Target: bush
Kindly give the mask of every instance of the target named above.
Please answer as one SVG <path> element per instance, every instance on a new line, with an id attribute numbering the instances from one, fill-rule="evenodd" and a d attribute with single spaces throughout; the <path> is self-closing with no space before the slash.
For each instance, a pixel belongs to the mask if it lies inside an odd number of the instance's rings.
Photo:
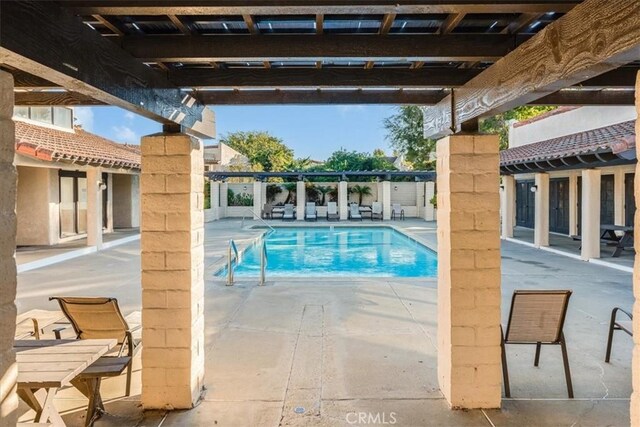
<path id="1" fill-rule="evenodd" d="M 247 194 L 235 194 L 232 189 L 228 189 L 228 206 L 247 206 L 249 207 L 253 206 L 253 195 Z"/>
<path id="2" fill-rule="evenodd" d="M 431 198 L 429 202 L 433 205 L 434 209 L 437 209 L 437 195 L 434 194 L 432 198 Z"/>

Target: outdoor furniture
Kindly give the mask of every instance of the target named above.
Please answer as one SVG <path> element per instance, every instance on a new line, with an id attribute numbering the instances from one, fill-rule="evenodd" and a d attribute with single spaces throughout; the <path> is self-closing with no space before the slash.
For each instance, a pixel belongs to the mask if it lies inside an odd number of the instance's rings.
<path id="1" fill-rule="evenodd" d="M 278 215 L 281 217 L 284 215 L 284 206 L 274 206 L 272 209 L 272 214 L 271 212 L 272 219 L 275 219 L 275 216 Z"/>
<path id="2" fill-rule="evenodd" d="M 612 310 L 607 344 L 605 362 L 609 363 L 611 354 L 613 335 L 614 331 L 620 330 L 626 333 L 631 336 L 633 336 L 633 332 L 632 325 L 633 315 L 619 307 L 616 307 Z M 618 311 L 624 313 L 630 320 L 617 320 L 617 315 Z"/>
<path id="3" fill-rule="evenodd" d="M 61 311 L 52 311 L 33 309 L 17 316 L 16 321 L 16 330 L 14 338 L 18 340 L 34 337 L 36 339 L 40 339 L 40 335 L 46 327 L 60 322 L 66 319 L 64 315 Z"/>
<path id="4" fill-rule="evenodd" d="M 619 257 L 622 252 L 625 248 L 633 248 L 634 242 L 634 227 L 604 224 L 601 227 L 601 240 L 616 246 L 615 247 L 612 257 Z M 622 231 L 623 235 L 619 237 L 616 233 L 616 231 Z"/>
<path id="5" fill-rule="evenodd" d="M 264 219 L 272 219 L 273 217 L 273 206 L 269 203 L 268 203 L 264 205 L 264 206 L 261 213 L 261 217 Z"/>
<path id="6" fill-rule="evenodd" d="M 371 219 L 372 221 L 377 218 L 381 220 L 382 222 L 383 218 L 383 214 L 382 203 L 378 202 L 373 202 L 372 205 L 371 215 Z"/>
<path id="7" fill-rule="evenodd" d="M 50 297 L 49 300 L 57 300 L 63 312 L 70 322 L 78 339 L 102 339 L 107 338 L 116 339 L 119 347 L 115 357 L 119 358 L 125 355 L 130 358 L 127 368 L 126 391 L 125 395 L 130 396 L 132 368 L 133 358 L 142 346 L 140 340 L 134 340 L 133 333 L 141 327 L 130 328 L 126 320 L 122 315 L 116 298 L 104 297 Z M 56 337 L 60 338 L 60 329 L 55 331 Z"/>
<path id="8" fill-rule="evenodd" d="M 516 290 L 513 295 L 507 327 L 501 342 L 503 376 L 506 397 L 511 397 L 506 354 L 506 344 L 536 344 L 534 366 L 538 366 L 542 345 L 561 345 L 567 389 L 569 398 L 574 398 L 569 364 L 563 328 L 568 304 L 572 291 L 568 290 Z"/>
<path id="9" fill-rule="evenodd" d="M 18 369 L 17 384 L 17 392 L 20 398 L 36 412 L 34 423 L 43 423 L 50 422 L 58 427 L 65 425 L 54 405 L 54 399 L 58 389 L 69 385 L 84 371 L 117 345 L 117 339 L 88 339 L 84 340 L 14 340 L 14 347 Z M 96 408 L 91 406 L 96 400 L 89 404 L 87 412 L 93 414 Z M 91 394 L 99 398 L 99 389 L 90 389 Z M 88 383 L 88 388 L 96 385 Z"/>
<path id="10" fill-rule="evenodd" d="M 294 210 L 294 206 L 292 204 L 288 204 L 284 206 L 284 209 L 282 219 L 283 221 L 288 220 L 294 220 L 295 216 Z"/>
<path id="11" fill-rule="evenodd" d="M 400 204 L 393 204 L 392 206 L 391 219 L 393 220 L 398 218 L 398 217 L 402 220 L 406 219 L 405 218 L 404 210 L 402 209 Z"/>
<path id="12" fill-rule="evenodd" d="M 317 221 L 317 214 L 316 207 L 314 202 L 308 202 L 306 203 L 305 214 L 305 220 L 310 221 Z"/>
<path id="13" fill-rule="evenodd" d="M 359 206 L 359 208 L 358 209 L 360 214 L 364 216 L 365 215 L 369 215 L 370 218 L 371 216 L 372 208 L 369 206 Z"/>
<path id="14" fill-rule="evenodd" d="M 338 207 L 336 202 L 328 202 L 327 207 L 327 221 L 336 220 L 334 221 L 339 221 L 340 217 L 339 213 L 338 212 Z"/>
<path id="15" fill-rule="evenodd" d="M 355 203 L 351 203 L 349 207 L 349 218 L 352 220 L 358 220 L 362 221 L 362 216 L 360 212 L 359 206 Z"/>

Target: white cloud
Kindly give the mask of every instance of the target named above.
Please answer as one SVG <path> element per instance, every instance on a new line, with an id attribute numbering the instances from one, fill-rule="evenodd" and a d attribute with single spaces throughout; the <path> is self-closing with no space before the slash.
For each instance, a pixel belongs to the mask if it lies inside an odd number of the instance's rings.
<path id="1" fill-rule="evenodd" d="M 127 121 L 131 122 L 135 119 L 136 115 L 133 112 L 127 111 L 124 113 L 124 117 Z"/>
<path id="2" fill-rule="evenodd" d="M 112 130 L 114 133 L 114 138 L 116 141 L 131 144 L 139 144 L 140 137 L 130 127 L 122 125 L 124 126 L 113 126 Z"/>
<path id="3" fill-rule="evenodd" d="M 359 112 L 364 110 L 364 106 L 362 105 L 340 105 L 336 107 L 341 115 L 344 116 L 350 113 Z"/>
<path id="4" fill-rule="evenodd" d="M 94 114 L 92 108 L 88 107 L 75 107 L 74 110 L 74 116 L 76 120 L 76 124 L 81 125 L 83 129 L 89 132 L 93 132 L 94 122 Z"/>

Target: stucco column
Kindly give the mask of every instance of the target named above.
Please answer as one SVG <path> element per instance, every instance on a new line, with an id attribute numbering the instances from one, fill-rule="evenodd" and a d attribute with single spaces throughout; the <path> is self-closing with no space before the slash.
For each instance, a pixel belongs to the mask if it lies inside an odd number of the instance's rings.
<path id="1" fill-rule="evenodd" d="M 435 181 L 429 181 L 425 183 L 425 204 L 424 219 L 427 221 L 436 221 L 436 210 L 431 201 L 435 193 Z"/>
<path id="2" fill-rule="evenodd" d="M 614 174 L 614 224 L 616 225 L 625 226 L 625 214 L 624 191 L 624 183 L 625 175 L 624 171 L 620 170 L 616 170 Z"/>
<path id="3" fill-rule="evenodd" d="M 227 216 L 228 198 L 228 183 L 223 181 L 220 185 L 220 194 L 219 192 L 220 201 L 219 218 L 224 218 Z"/>
<path id="4" fill-rule="evenodd" d="M 261 182 L 261 198 L 263 205 L 267 203 L 267 187 L 268 183 L 266 182 Z"/>
<path id="5" fill-rule="evenodd" d="M 421 181 L 416 181 L 416 217 L 420 218 L 424 217 L 424 211 L 426 203 L 425 200 L 425 183 Z"/>
<path id="6" fill-rule="evenodd" d="M 261 217 L 261 214 L 264 202 L 262 198 L 262 181 L 255 181 L 253 187 L 253 194 L 254 202 L 253 207 L 254 215 L 253 219 L 258 221 Z"/>
<path id="7" fill-rule="evenodd" d="M 569 177 L 569 233 L 572 237 L 578 235 L 578 183 L 578 174 L 572 173 Z"/>
<path id="8" fill-rule="evenodd" d="M 96 246 L 99 250 L 102 246 L 103 222 L 103 206 L 102 195 L 103 193 L 102 184 L 106 185 L 102 180 L 102 170 L 98 167 L 89 167 L 86 172 L 87 176 L 87 246 Z"/>
<path id="9" fill-rule="evenodd" d="M 338 185 L 338 200 L 339 216 L 340 220 L 348 220 L 348 181 L 340 181 Z"/>
<path id="10" fill-rule="evenodd" d="M 213 220 L 220 220 L 220 182 L 212 180 L 210 182 L 210 201 L 211 209 L 213 209 Z"/>
<path id="11" fill-rule="evenodd" d="M 142 403 L 145 409 L 160 408 L 191 408 L 201 394 L 204 372 L 204 210 L 204 181 L 201 174 L 204 168 L 202 142 L 187 135 L 176 133 L 161 133 L 142 137 L 142 231 L 141 235 L 143 348 L 142 353 Z"/>
<path id="12" fill-rule="evenodd" d="M 501 365 L 500 334 L 501 272 L 499 206 L 499 176 L 498 135 L 453 135 L 437 142 L 437 174 L 438 194 L 437 225 L 438 261 L 438 377 L 441 390 L 452 408 L 499 408 L 501 403 Z"/>
<path id="13" fill-rule="evenodd" d="M 600 258 L 600 208 L 601 186 L 601 172 L 597 169 L 584 169 L 582 173 L 581 236 L 581 259 Z"/>
<path id="14" fill-rule="evenodd" d="M 501 208 L 501 238 L 513 238 L 515 203 L 515 178 L 509 174 L 502 177 Z"/>
<path id="15" fill-rule="evenodd" d="M 631 427 L 640 427 L 640 333 L 635 333 L 633 337 L 634 345 L 632 360 L 632 392 L 630 405 Z M 634 318 L 633 323 L 633 331 L 640 331 L 640 257 L 636 254 L 634 264 L 633 283 L 633 287 L 635 299 L 633 309 Z M 635 177 L 634 195 L 636 202 L 636 206 L 640 206 L 640 164 L 636 164 Z M 640 73 L 638 73 L 635 92 L 636 96 L 636 109 L 640 117 Z M 634 248 L 640 248 L 640 233 L 635 233 Z M 640 211 L 636 209 L 634 220 L 635 224 L 640 224 Z M 640 120 L 636 120 L 636 135 L 640 135 Z M 640 146 L 636 144 L 636 152 L 640 155 Z"/>
<path id="16" fill-rule="evenodd" d="M 535 180 L 536 191 L 535 196 L 535 211 L 534 240 L 534 244 L 536 247 L 549 246 L 549 175 L 546 173 L 535 173 Z"/>
<path id="17" fill-rule="evenodd" d="M 391 216 L 391 188 L 390 181 L 386 180 L 381 182 L 381 190 L 382 194 L 381 194 L 383 213 L 383 220 L 390 220 Z"/>
<path id="18" fill-rule="evenodd" d="M 296 219 L 300 221 L 304 220 L 305 206 L 306 200 L 305 181 L 298 181 L 296 189 Z"/>
<path id="19" fill-rule="evenodd" d="M 0 220 L 2 224 L 0 231 L 0 318 L 0 372 L 0 423 L 9 426 L 15 425 L 17 418 L 18 398 L 16 392 L 17 367 L 13 347 L 13 340 L 15 333 L 17 275 L 15 259 L 16 237 L 16 212 L 17 172 L 13 163 L 15 151 L 15 128 L 12 120 L 14 103 L 14 84 L 12 75 L 0 69 Z"/>

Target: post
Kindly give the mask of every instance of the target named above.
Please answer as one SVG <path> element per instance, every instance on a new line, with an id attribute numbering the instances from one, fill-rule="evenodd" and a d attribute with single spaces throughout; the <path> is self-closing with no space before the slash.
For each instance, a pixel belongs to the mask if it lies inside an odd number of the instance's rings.
<path id="1" fill-rule="evenodd" d="M 432 199 L 435 194 L 435 181 L 429 181 L 425 183 L 425 206 L 424 219 L 427 221 L 436 221 L 436 209 L 432 203 L 431 204 Z"/>
<path id="2" fill-rule="evenodd" d="M 571 173 L 569 177 L 569 232 L 570 236 L 574 236 L 578 235 L 578 182 L 578 177 L 575 173 Z"/>
<path id="3" fill-rule="evenodd" d="M 219 218 L 224 218 L 227 216 L 228 198 L 228 183 L 224 180 L 220 185 L 220 195 L 219 193 L 220 201 Z"/>
<path id="4" fill-rule="evenodd" d="M 624 183 L 625 175 L 624 171 L 617 169 L 614 174 L 614 224 L 616 225 L 625 226 L 625 213 L 624 190 Z"/>
<path id="5" fill-rule="evenodd" d="M 253 196 L 254 200 L 253 207 L 254 215 L 252 219 L 257 220 L 261 219 L 263 205 L 262 194 L 262 182 L 259 180 L 255 180 L 253 188 Z"/>
<path id="6" fill-rule="evenodd" d="M 338 185 L 338 199 L 339 217 L 340 221 L 348 219 L 348 181 L 341 180 Z"/>
<path id="7" fill-rule="evenodd" d="M 305 208 L 306 199 L 305 182 L 301 180 L 297 182 L 296 193 L 296 219 L 300 221 L 304 220 Z"/>
<path id="8" fill-rule="evenodd" d="M 424 210 L 426 205 L 425 196 L 425 183 L 421 181 L 416 181 L 416 217 L 420 218 L 424 216 Z"/>
<path id="9" fill-rule="evenodd" d="M 437 141 L 437 167 L 438 199 L 437 220 L 438 254 L 438 377 L 441 390 L 452 408 L 499 408 L 501 403 L 501 366 L 500 335 L 501 271 L 499 209 L 499 174 L 498 135 L 454 135 Z"/>
<path id="10" fill-rule="evenodd" d="M 632 390 L 630 405 L 631 427 L 640 427 L 640 333 L 635 333 L 633 337 L 634 346 L 632 360 Z M 633 314 L 634 312 L 633 331 L 640 331 L 640 258 L 636 253 L 634 264 L 633 283 L 634 299 Z M 636 98 L 636 109 L 640 117 L 640 73 L 638 73 L 636 81 L 636 86 L 635 90 Z M 636 206 L 640 206 L 640 185 L 636 184 L 634 188 Z M 638 232 L 634 236 L 634 248 L 640 248 L 640 237 Z M 636 209 L 634 220 L 635 224 L 640 224 L 640 211 Z M 636 135 L 640 135 L 640 120 L 636 120 Z M 636 164 L 635 176 L 640 178 L 640 164 Z M 640 146 L 636 144 L 636 153 L 640 156 Z"/>
<path id="11" fill-rule="evenodd" d="M 390 181 L 386 180 L 381 182 L 382 198 L 383 220 L 390 220 L 391 216 L 391 190 Z"/>
<path id="12" fill-rule="evenodd" d="M 581 258 L 584 260 L 600 257 L 600 214 L 601 180 L 601 172 L 597 169 L 586 169 L 582 171 L 582 203 L 581 208 L 582 212 L 581 219 Z"/>
<path id="13" fill-rule="evenodd" d="M 210 199 L 211 209 L 213 209 L 213 220 L 220 220 L 220 182 L 218 181 L 210 180 Z"/>
<path id="14" fill-rule="evenodd" d="M 203 149 L 201 141 L 181 133 L 160 133 L 142 137 L 142 233 L 141 237 L 142 267 L 142 336 L 144 344 L 142 352 L 142 403 L 145 409 L 191 408 L 200 396 L 203 384 L 204 368 L 204 211 Z"/>
<path id="15" fill-rule="evenodd" d="M 501 207 L 501 237 L 504 239 L 509 238 L 513 238 L 515 202 L 515 178 L 510 175 L 504 175 L 502 178 Z"/>
<path id="16" fill-rule="evenodd" d="M 16 425 L 18 402 L 16 383 L 18 372 L 13 345 L 15 332 L 17 276 L 15 258 L 17 220 L 16 215 L 17 171 L 13 163 L 15 151 L 15 128 L 12 120 L 14 104 L 14 83 L 12 75 L 0 69 L 0 215 L 2 222 L 0 245 L 0 310 L 2 321 L 0 325 L 0 420 L 8 426 Z"/>
<path id="17" fill-rule="evenodd" d="M 535 173 L 535 180 L 536 191 L 535 196 L 535 211 L 534 240 L 534 244 L 536 247 L 549 246 L 549 175 L 546 173 Z"/>
<path id="18" fill-rule="evenodd" d="M 87 169 L 87 246 L 96 246 L 99 250 L 102 246 L 103 218 L 103 209 L 102 196 L 103 190 L 102 186 L 107 184 L 102 182 L 102 173 L 100 167 L 91 167 Z"/>

